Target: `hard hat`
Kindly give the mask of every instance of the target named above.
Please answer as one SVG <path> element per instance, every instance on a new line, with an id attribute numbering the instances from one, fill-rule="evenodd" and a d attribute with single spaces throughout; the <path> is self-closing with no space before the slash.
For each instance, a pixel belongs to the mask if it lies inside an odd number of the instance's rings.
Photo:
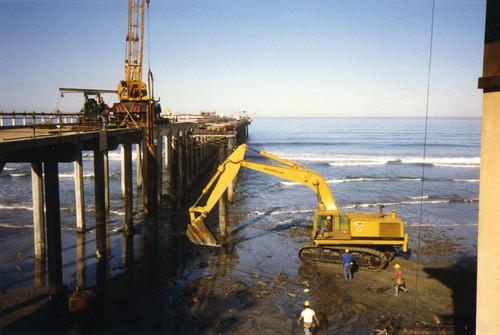
<path id="1" fill-rule="evenodd" d="M 399 264 L 395 264 L 394 267 L 394 269 L 399 269 L 400 267 L 400 265 Z"/>
<path id="2" fill-rule="evenodd" d="M 349 249 L 346 248 L 345 251 L 345 253 L 349 253 Z"/>
<path id="3" fill-rule="evenodd" d="M 310 306 L 310 302 L 306 300 L 304 303 L 305 308 L 306 307 L 309 307 Z"/>
<path id="4" fill-rule="evenodd" d="M 327 219 L 330 220 L 331 220 L 331 216 L 327 216 Z"/>

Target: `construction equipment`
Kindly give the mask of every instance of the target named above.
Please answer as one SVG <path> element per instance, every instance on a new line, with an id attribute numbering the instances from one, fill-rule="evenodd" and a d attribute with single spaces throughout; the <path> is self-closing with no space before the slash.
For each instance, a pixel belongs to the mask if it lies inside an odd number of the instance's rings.
<path id="1" fill-rule="evenodd" d="M 144 35 L 144 22 L 145 0 L 129 0 L 128 19 L 128 33 L 126 37 L 127 47 L 127 56 L 125 60 L 125 79 L 120 81 L 118 85 L 118 97 L 120 102 L 135 101 L 148 101 L 147 85 L 142 80 L 143 53 Z M 146 0 L 147 3 L 149 7 L 149 0 Z"/>
<path id="2" fill-rule="evenodd" d="M 114 115 L 119 122 L 124 122 L 141 123 L 145 121 L 149 106 L 151 101 L 154 119 L 158 119 L 161 112 L 161 108 L 158 100 L 153 100 L 152 96 L 152 92 L 148 92 L 146 83 L 142 80 L 143 64 L 144 28 L 145 5 L 149 6 L 150 0 L 129 0 L 128 5 L 128 32 L 126 38 L 126 47 L 127 53 L 124 65 L 125 75 L 124 79 L 119 82 L 117 91 L 118 95 L 119 103 L 113 105 L 110 113 Z M 151 71 L 148 71 L 148 78 L 151 91 L 152 89 L 153 79 Z"/>
<path id="3" fill-rule="evenodd" d="M 86 124 L 98 123 L 102 123 L 103 118 L 108 118 L 108 107 L 105 103 L 102 96 L 104 94 L 118 93 L 114 90 L 98 89 L 64 88 L 59 88 L 60 96 L 63 98 L 65 94 L 70 93 L 83 93 L 84 100 L 82 108 L 80 112 L 81 116 L 79 122 Z"/>
<path id="4" fill-rule="evenodd" d="M 299 164 L 277 157 L 265 152 L 252 149 L 242 144 L 219 166 L 216 173 L 203 190 L 202 194 L 193 206 L 189 209 L 190 221 L 187 231 L 188 238 L 194 243 L 207 246 L 220 246 L 220 243 L 205 223 L 205 219 L 215 205 L 235 178 L 242 167 L 291 181 L 300 183 L 309 187 L 316 193 L 318 201 L 317 208 L 315 212 L 312 230 L 312 240 L 315 246 L 302 247 L 299 252 L 299 257 L 303 262 L 326 263 L 341 263 L 343 250 L 348 247 L 357 267 L 377 271 L 384 268 L 394 257 L 397 249 L 407 253 L 409 237 L 404 229 L 404 223 L 396 214 L 395 209 L 389 214 L 384 214 L 382 205 L 377 213 L 341 213 L 327 183 L 322 176 L 310 170 Z M 249 161 L 244 158 L 247 149 L 258 152 L 261 156 L 272 160 L 280 164 L 271 164 Z M 204 205 L 200 205 L 201 200 L 206 198 Z"/>

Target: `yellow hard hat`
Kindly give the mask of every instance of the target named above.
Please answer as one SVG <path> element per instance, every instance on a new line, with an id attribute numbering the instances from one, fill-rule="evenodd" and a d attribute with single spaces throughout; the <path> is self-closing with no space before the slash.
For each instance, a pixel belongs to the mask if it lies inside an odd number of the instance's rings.
<path id="1" fill-rule="evenodd" d="M 346 248 L 345 251 L 345 253 L 349 253 L 349 249 Z"/>
<path id="2" fill-rule="evenodd" d="M 399 269 L 400 267 L 400 265 L 399 264 L 395 264 L 394 267 L 394 269 Z"/>
<path id="3" fill-rule="evenodd" d="M 306 307 L 309 307 L 310 306 L 310 302 L 306 300 L 304 303 L 305 308 Z"/>
<path id="4" fill-rule="evenodd" d="M 331 216 L 327 216 L 327 219 L 330 220 L 331 220 Z"/>

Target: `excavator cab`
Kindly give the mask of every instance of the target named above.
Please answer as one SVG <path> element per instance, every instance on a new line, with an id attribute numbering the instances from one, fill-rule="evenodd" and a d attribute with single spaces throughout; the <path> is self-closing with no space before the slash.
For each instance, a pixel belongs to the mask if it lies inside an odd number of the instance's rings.
<path id="1" fill-rule="evenodd" d="M 350 226 L 350 220 L 348 216 L 341 214 L 337 211 L 334 212 L 330 211 L 317 211 L 315 217 L 315 223 L 313 227 L 313 239 L 331 239 L 346 240 L 351 239 Z"/>

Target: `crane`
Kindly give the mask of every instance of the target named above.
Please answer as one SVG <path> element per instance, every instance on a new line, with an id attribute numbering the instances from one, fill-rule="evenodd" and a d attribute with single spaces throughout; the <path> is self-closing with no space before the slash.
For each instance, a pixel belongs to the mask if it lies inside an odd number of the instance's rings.
<path id="1" fill-rule="evenodd" d="M 125 74 L 125 79 L 120 81 L 118 85 L 118 97 L 120 102 L 135 101 L 148 101 L 147 84 L 142 81 L 143 59 L 144 31 L 144 23 L 145 3 L 149 6 L 149 0 L 129 0 L 128 9 L 128 32 L 126 38 L 127 48 L 127 53 L 124 66 Z"/>
<path id="2" fill-rule="evenodd" d="M 153 79 L 152 72 L 148 70 L 149 93 L 147 85 L 142 79 L 143 65 L 144 23 L 145 9 L 149 7 L 150 0 L 129 0 L 128 5 L 128 32 L 126 38 L 126 48 L 127 52 L 124 64 L 124 79 L 119 81 L 117 91 L 119 102 L 114 104 L 109 111 L 110 118 L 112 117 L 118 125 L 130 122 L 137 124 L 146 122 L 146 118 L 147 113 L 151 113 L 151 119 L 156 120 L 160 118 L 161 111 L 161 107 L 158 100 L 154 100 L 153 95 Z"/>

